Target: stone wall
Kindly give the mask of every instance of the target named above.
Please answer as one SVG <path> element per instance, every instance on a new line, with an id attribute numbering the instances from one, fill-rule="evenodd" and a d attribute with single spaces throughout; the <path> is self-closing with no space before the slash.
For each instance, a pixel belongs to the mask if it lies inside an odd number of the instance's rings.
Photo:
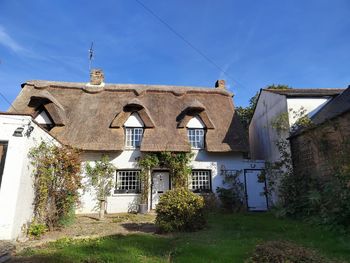
<path id="1" fill-rule="evenodd" d="M 314 128 L 304 132 L 290 139 L 293 163 L 294 171 L 296 174 L 306 176 L 319 175 L 323 176 L 332 175 L 337 167 L 337 159 L 345 149 L 345 147 L 350 147 L 350 112 L 347 112 Z"/>

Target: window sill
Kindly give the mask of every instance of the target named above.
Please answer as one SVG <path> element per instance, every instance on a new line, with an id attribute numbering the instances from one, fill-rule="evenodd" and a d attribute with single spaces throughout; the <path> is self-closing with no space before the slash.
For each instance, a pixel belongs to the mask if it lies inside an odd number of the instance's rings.
<path id="1" fill-rule="evenodd" d="M 114 193 L 110 196 L 112 197 L 125 196 L 138 196 L 141 194 L 139 193 Z"/>
<path id="2" fill-rule="evenodd" d="M 124 151 L 140 151 L 140 147 L 136 147 L 138 148 L 124 148 Z"/>

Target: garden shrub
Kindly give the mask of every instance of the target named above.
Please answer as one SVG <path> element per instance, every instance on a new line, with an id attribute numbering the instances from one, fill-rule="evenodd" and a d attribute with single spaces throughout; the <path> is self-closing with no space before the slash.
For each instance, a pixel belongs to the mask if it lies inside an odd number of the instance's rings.
<path id="1" fill-rule="evenodd" d="M 45 224 L 37 223 L 33 221 L 30 225 L 28 229 L 28 235 L 35 238 L 39 238 L 48 230 Z"/>
<path id="2" fill-rule="evenodd" d="M 211 212 L 217 210 L 218 206 L 218 200 L 215 194 L 213 193 L 201 193 L 200 196 L 202 196 L 204 200 L 204 208 L 206 212 Z"/>
<path id="3" fill-rule="evenodd" d="M 278 216 L 286 216 L 299 219 L 333 228 L 340 230 L 350 230 L 350 139 L 341 132 L 336 132 L 339 128 L 336 121 L 327 122 L 312 131 L 307 129 L 313 126 L 311 121 L 305 114 L 305 109 L 299 111 L 293 111 L 293 118 L 297 119 L 296 123 L 291 127 L 293 132 L 297 128 L 302 128 L 306 129 L 303 135 L 308 148 L 308 153 L 311 159 L 303 158 L 306 167 L 303 169 L 293 170 L 290 145 L 288 141 L 284 138 L 289 132 L 288 126 L 284 124 L 282 116 L 278 116 L 272 123 L 272 127 L 276 130 L 280 137 L 276 144 L 280 154 L 280 160 L 273 163 L 266 163 L 266 170 L 263 174 L 264 178 L 268 184 L 267 191 L 271 198 L 273 192 L 278 195 L 279 203 L 275 204 L 275 211 Z M 316 164 L 328 173 L 320 174 L 313 166 Z M 283 137 L 282 132 L 286 133 Z M 317 160 L 321 160 L 319 164 Z"/>
<path id="4" fill-rule="evenodd" d="M 333 262 L 319 255 L 314 251 L 310 249 L 302 247 L 286 241 L 269 241 L 264 243 L 256 246 L 253 256 L 245 263 L 330 263 Z"/>
<path id="5" fill-rule="evenodd" d="M 222 208 L 227 211 L 232 212 L 237 212 L 242 210 L 244 206 L 244 187 L 242 183 L 239 178 L 242 171 L 226 171 L 224 174 L 223 187 L 217 187 L 216 191 L 217 191 L 219 199 L 220 199 Z"/>
<path id="6" fill-rule="evenodd" d="M 80 154 L 78 150 L 64 146 L 59 146 L 49 143 L 41 142 L 38 146 L 31 149 L 29 155 L 33 168 L 33 176 L 34 181 L 33 186 L 35 195 L 33 204 L 34 206 L 34 222 L 45 225 L 51 230 L 62 225 L 59 224 L 66 220 L 71 214 L 79 202 L 79 191 L 82 187 L 81 180 L 81 170 Z"/>
<path id="7" fill-rule="evenodd" d="M 187 231 L 195 231 L 200 229 L 204 227 L 206 223 L 204 212 L 204 199 L 200 196 L 193 193 L 189 190 L 185 188 L 176 188 L 168 191 L 160 197 L 160 200 L 156 208 L 156 225 L 164 232 Z"/>

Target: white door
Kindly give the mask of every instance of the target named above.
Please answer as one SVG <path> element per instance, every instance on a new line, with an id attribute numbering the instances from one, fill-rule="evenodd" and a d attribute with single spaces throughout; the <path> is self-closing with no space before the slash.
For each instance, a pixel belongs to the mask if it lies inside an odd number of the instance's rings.
<path id="1" fill-rule="evenodd" d="M 260 176 L 261 170 L 245 170 L 245 182 L 247 198 L 248 210 L 251 211 L 266 211 L 268 207 L 266 195 L 264 194 L 265 190 L 265 182 L 259 182 L 258 178 L 259 174 Z"/>
<path id="2" fill-rule="evenodd" d="M 152 209 L 155 209 L 157 204 L 158 204 L 160 196 L 168 190 L 169 190 L 170 186 L 169 176 L 169 172 L 166 172 L 163 171 L 159 172 L 153 172 L 152 179 Z"/>

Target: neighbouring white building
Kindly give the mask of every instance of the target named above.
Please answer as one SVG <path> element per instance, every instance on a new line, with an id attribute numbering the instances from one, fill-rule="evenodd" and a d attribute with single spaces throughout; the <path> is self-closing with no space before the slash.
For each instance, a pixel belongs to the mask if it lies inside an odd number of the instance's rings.
<path id="1" fill-rule="evenodd" d="M 270 162 L 274 162 L 280 160 L 280 153 L 276 145 L 276 142 L 281 139 L 286 139 L 289 135 L 289 130 L 300 116 L 299 112 L 303 111 L 305 115 L 311 117 L 316 113 L 331 99 L 341 93 L 345 89 L 291 89 L 261 89 L 259 95 L 252 119 L 249 126 L 249 136 L 250 152 L 252 159 L 260 159 Z M 278 131 L 273 126 L 274 121 L 282 115 L 287 116 L 287 125 L 289 129 L 282 131 Z"/>
<path id="2" fill-rule="evenodd" d="M 267 198 L 263 195 L 265 184 L 258 182 L 258 176 L 264 166 L 264 162 L 244 159 L 249 147 L 233 104 L 233 94 L 226 90 L 224 81 L 217 81 L 215 88 L 209 88 L 128 84 L 104 84 L 103 72 L 99 70 L 92 70 L 90 83 L 79 83 L 44 81 L 28 81 L 22 85 L 22 90 L 13 103 L 14 108 L 22 114 L 29 114 L 41 128 L 35 128 L 32 133 L 42 131 L 48 138 L 56 138 L 60 143 L 81 149 L 83 162 L 91 162 L 100 159 L 103 154 L 107 154 L 116 168 L 114 189 L 107 200 L 106 211 L 112 213 L 135 211 L 139 203 L 140 187 L 138 160 L 143 153 L 168 151 L 175 152 L 195 152 L 191 165 L 192 173 L 189 187 L 195 192 L 216 192 L 216 188 L 222 185 L 224 174 L 241 170 L 241 179 L 245 186 L 247 206 L 249 210 L 265 210 L 269 207 Z M 152 171 L 151 187 L 148 208 L 154 209 L 161 195 L 171 188 L 171 175 L 167 169 L 159 168 Z M 87 190 L 81 197 L 81 206 L 77 209 L 77 213 L 93 213 L 96 206 L 93 193 Z M 30 192 L 30 171 L 22 170 L 21 175 L 11 183 L 10 189 L 17 187 L 25 181 Z M 30 218 L 31 200 L 30 196 L 20 205 L 16 197 L 10 205 L 12 209 L 27 209 L 26 221 Z M 14 156 L 18 150 L 12 147 L 12 142 L 20 139 L 13 136 L 13 126 L 5 138 L 0 138 L 8 143 L 7 156 Z M 23 155 L 17 154 L 18 158 L 24 158 L 30 144 L 25 146 L 21 144 Z M 6 177 L 5 172 L 0 190 L 0 197 L 9 190 L 3 188 Z M 16 234 L 3 235 L 3 238 L 8 237 L 15 238 Z M 6 156 L 5 169 L 10 158 Z M 18 233 L 18 228 L 11 232 Z M 23 142 L 28 137 L 22 137 Z M 14 114 L 14 110 L 8 110 Z"/>
<path id="3" fill-rule="evenodd" d="M 33 121 L 31 116 L 18 114 L 4 113 L 0 113 L 0 206 L 1 210 L 0 217 L 0 240 L 7 239 L 14 239 L 22 235 L 22 229 L 26 229 L 26 225 L 31 221 L 33 213 L 33 202 L 34 194 L 33 190 L 32 171 L 28 154 L 29 150 L 42 141 L 58 143 L 50 134 Z"/>

